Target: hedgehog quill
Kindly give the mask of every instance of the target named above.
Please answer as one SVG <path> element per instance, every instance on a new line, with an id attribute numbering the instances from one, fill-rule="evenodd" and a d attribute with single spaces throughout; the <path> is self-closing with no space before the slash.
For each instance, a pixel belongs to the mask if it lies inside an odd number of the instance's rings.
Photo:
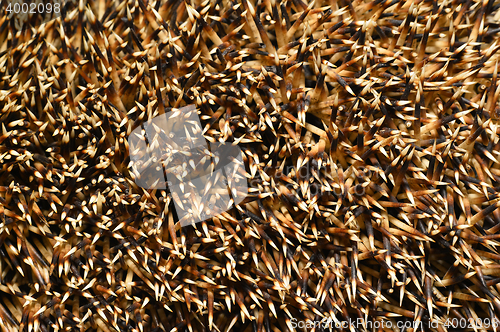
<path id="1" fill-rule="evenodd" d="M 41 14 L 23 16 L 6 0 L 0 3 L 0 93 L 0 324 L 4 331 L 270 331 L 373 330 L 454 331 L 465 326 L 470 330 L 491 331 L 500 328 L 499 252 L 500 206 L 499 1 L 305 1 L 301 0 L 183 1 L 68 1 L 61 4 L 61 13 L 49 19 Z M 129 136 L 156 117 L 175 113 L 187 106 L 197 110 L 206 142 L 235 145 L 241 149 L 246 170 L 237 175 L 249 184 L 247 197 L 226 211 L 195 224 L 182 226 L 171 190 L 142 188 L 131 168 Z M 155 144 L 161 143 L 165 133 L 158 129 Z M 213 188 L 205 193 L 219 197 L 221 193 Z"/>

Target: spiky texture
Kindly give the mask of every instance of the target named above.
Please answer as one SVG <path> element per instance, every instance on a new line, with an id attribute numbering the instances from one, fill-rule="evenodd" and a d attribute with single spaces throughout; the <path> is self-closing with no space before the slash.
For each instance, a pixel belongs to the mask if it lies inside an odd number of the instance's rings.
<path id="1" fill-rule="evenodd" d="M 439 322 L 441 330 L 454 330 L 441 324 L 452 318 L 495 318 L 500 314 L 498 232 L 500 228 L 499 101 L 498 59 L 499 1 L 287 1 L 82 1 L 65 4 L 62 17 L 42 23 L 36 14 L 20 30 L 17 21 L 0 15 L 0 325 L 9 331 L 89 330 L 108 331 L 284 331 L 292 327 L 291 319 L 317 321 L 327 316 L 340 321 L 357 318 L 423 321 L 426 331 L 430 320 Z M 196 104 L 209 140 L 236 142 L 245 153 L 251 193 L 244 203 L 216 218 L 186 228 L 175 224 L 172 201 L 165 191 L 144 190 L 134 183 L 129 170 L 126 135 L 145 120 L 188 104 Z"/>

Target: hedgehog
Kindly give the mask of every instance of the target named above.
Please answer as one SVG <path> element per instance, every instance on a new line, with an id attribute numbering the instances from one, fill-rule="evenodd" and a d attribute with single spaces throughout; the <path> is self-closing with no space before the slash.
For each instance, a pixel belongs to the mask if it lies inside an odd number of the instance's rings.
<path id="1" fill-rule="evenodd" d="M 68 1 L 60 3 L 60 15 L 12 13 L 12 1 L 2 0 L 0 26 L 0 325 L 6 331 L 253 331 L 417 331 L 496 330 L 500 323 L 500 252 L 500 166 L 499 1 L 415 1 L 203 0 Z M 140 187 L 132 172 L 128 138 L 134 130 L 153 118 L 190 106 L 197 110 L 205 140 L 238 146 L 243 153 L 248 193 L 245 199 L 222 213 L 193 225 L 181 226 L 169 189 Z"/>

